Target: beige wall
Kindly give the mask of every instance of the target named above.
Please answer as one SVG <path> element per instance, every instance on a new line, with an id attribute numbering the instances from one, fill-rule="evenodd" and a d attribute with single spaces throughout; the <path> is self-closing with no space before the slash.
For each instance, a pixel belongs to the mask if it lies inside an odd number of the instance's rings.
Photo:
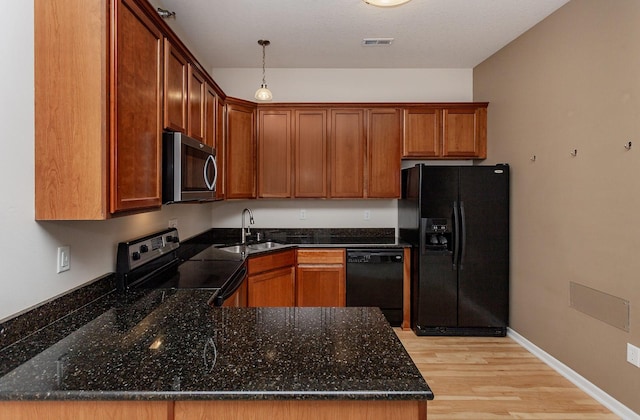
<path id="1" fill-rule="evenodd" d="M 489 163 L 506 161 L 512 165 L 512 226 L 511 327 L 621 402 L 640 414 L 640 370 L 626 362 L 626 342 L 640 346 L 640 24 L 640 0 L 573 0 L 565 6 L 474 69 L 474 101 L 489 101 Z M 630 301 L 630 332 L 625 332 L 569 307 L 569 281 L 573 281 Z M 633 141 L 633 150 L 625 151 L 624 144 Z M 569 155 L 575 148 L 579 152 L 575 158 Z"/>

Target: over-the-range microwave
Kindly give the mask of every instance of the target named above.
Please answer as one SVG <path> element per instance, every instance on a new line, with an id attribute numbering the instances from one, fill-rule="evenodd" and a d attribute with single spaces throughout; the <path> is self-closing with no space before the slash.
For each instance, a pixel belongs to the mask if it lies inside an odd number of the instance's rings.
<path id="1" fill-rule="evenodd" d="M 163 137 L 163 203 L 192 202 L 212 201 L 216 200 L 216 184 L 217 176 L 216 153 L 215 149 L 179 132 L 164 132 Z"/>

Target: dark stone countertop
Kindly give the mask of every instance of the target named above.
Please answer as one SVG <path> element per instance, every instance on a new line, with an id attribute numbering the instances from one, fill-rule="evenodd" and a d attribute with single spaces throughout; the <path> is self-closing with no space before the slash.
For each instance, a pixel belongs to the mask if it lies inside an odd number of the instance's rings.
<path id="1" fill-rule="evenodd" d="M 211 293 L 203 290 L 157 290 L 130 294 L 126 300 L 116 293 L 110 293 L 0 351 L 0 400 L 92 400 L 269 399 L 346 399 L 431 400 L 433 394 L 378 308 L 211 308 L 206 303 Z"/>

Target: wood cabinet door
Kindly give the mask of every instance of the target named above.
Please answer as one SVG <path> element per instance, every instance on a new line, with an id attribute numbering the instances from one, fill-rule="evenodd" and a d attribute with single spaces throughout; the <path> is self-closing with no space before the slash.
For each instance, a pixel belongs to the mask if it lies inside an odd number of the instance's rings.
<path id="1" fill-rule="evenodd" d="M 364 198 L 365 136 L 364 125 L 364 109 L 331 109 L 330 136 L 330 198 Z"/>
<path id="2" fill-rule="evenodd" d="M 477 108 L 458 108 L 444 109 L 443 114 L 443 157 L 469 157 L 486 158 L 486 107 L 479 107 Z"/>
<path id="3" fill-rule="evenodd" d="M 204 124 L 205 96 L 205 79 L 203 74 L 196 68 L 193 65 L 189 64 L 188 89 L 188 135 L 200 141 L 204 141 Z"/>
<path id="4" fill-rule="evenodd" d="M 248 106 L 227 103 L 227 133 L 226 188 L 225 192 L 228 199 L 243 198 L 256 198 L 256 171 L 255 167 L 256 161 L 255 120 L 255 109 Z"/>
<path id="5" fill-rule="evenodd" d="M 246 278 L 236 291 L 228 298 L 224 301 L 222 306 L 227 307 L 247 307 L 248 288 L 247 284 L 248 282 Z"/>
<path id="6" fill-rule="evenodd" d="M 112 114 L 110 178 L 110 212 L 115 212 L 161 206 L 161 169 L 163 36 L 161 32 L 133 0 L 118 0 L 115 4 L 116 17 L 113 29 L 114 43 L 111 57 L 113 61 L 112 82 Z"/>
<path id="7" fill-rule="evenodd" d="M 442 142 L 441 131 L 441 118 L 442 110 L 437 108 L 410 108 L 404 110 L 404 124 L 402 150 L 402 156 L 407 158 L 414 157 L 420 158 L 427 157 L 437 157 L 441 155 L 441 146 Z"/>
<path id="8" fill-rule="evenodd" d="M 297 267 L 296 278 L 296 306 L 303 307 L 327 306 L 334 307 L 344 307 L 346 303 L 345 286 L 345 271 L 344 266 L 330 265 L 303 265 Z"/>
<path id="9" fill-rule="evenodd" d="M 265 198 L 288 198 L 292 196 L 292 182 L 291 178 L 292 164 L 292 140 L 291 136 L 292 118 L 292 110 L 260 110 L 258 116 L 258 197 Z"/>
<path id="10" fill-rule="evenodd" d="M 187 131 L 187 88 L 188 66 L 187 60 L 183 54 L 173 46 L 169 40 L 165 38 L 164 43 L 164 128 L 186 133 Z"/>
<path id="11" fill-rule="evenodd" d="M 372 109 L 368 111 L 367 150 L 367 185 L 366 196 L 370 198 L 400 198 L 401 150 L 401 114 L 399 109 Z"/>
<path id="12" fill-rule="evenodd" d="M 327 152 L 328 148 L 327 141 L 327 109 L 299 109 L 294 111 L 294 187 L 294 197 L 315 198 L 327 198 L 327 177 L 328 159 Z"/>
<path id="13" fill-rule="evenodd" d="M 217 121 L 217 96 L 214 90 L 210 85 L 205 83 L 204 94 L 204 107 L 203 130 L 203 143 L 204 143 L 214 148 L 216 147 Z"/>
<path id="14" fill-rule="evenodd" d="M 225 135 L 226 107 L 224 101 L 218 97 L 216 101 L 216 132 L 215 136 L 216 160 L 218 171 L 216 186 L 216 197 L 219 199 L 225 199 L 226 161 L 226 139 Z"/>
<path id="15" fill-rule="evenodd" d="M 295 268 L 290 266 L 254 275 L 250 275 L 248 279 L 248 307 L 254 307 L 295 306 Z"/>

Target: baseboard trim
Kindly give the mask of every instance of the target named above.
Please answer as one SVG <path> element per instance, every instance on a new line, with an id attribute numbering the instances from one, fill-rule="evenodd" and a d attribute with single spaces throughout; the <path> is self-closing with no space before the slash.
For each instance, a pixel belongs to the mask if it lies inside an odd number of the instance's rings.
<path id="1" fill-rule="evenodd" d="M 556 359 L 548 353 L 531 342 L 511 328 L 507 328 L 507 336 L 522 346 L 549 366 L 607 408 L 620 417 L 625 420 L 640 420 L 640 415 L 636 413 L 618 401 L 563 363 Z"/>

